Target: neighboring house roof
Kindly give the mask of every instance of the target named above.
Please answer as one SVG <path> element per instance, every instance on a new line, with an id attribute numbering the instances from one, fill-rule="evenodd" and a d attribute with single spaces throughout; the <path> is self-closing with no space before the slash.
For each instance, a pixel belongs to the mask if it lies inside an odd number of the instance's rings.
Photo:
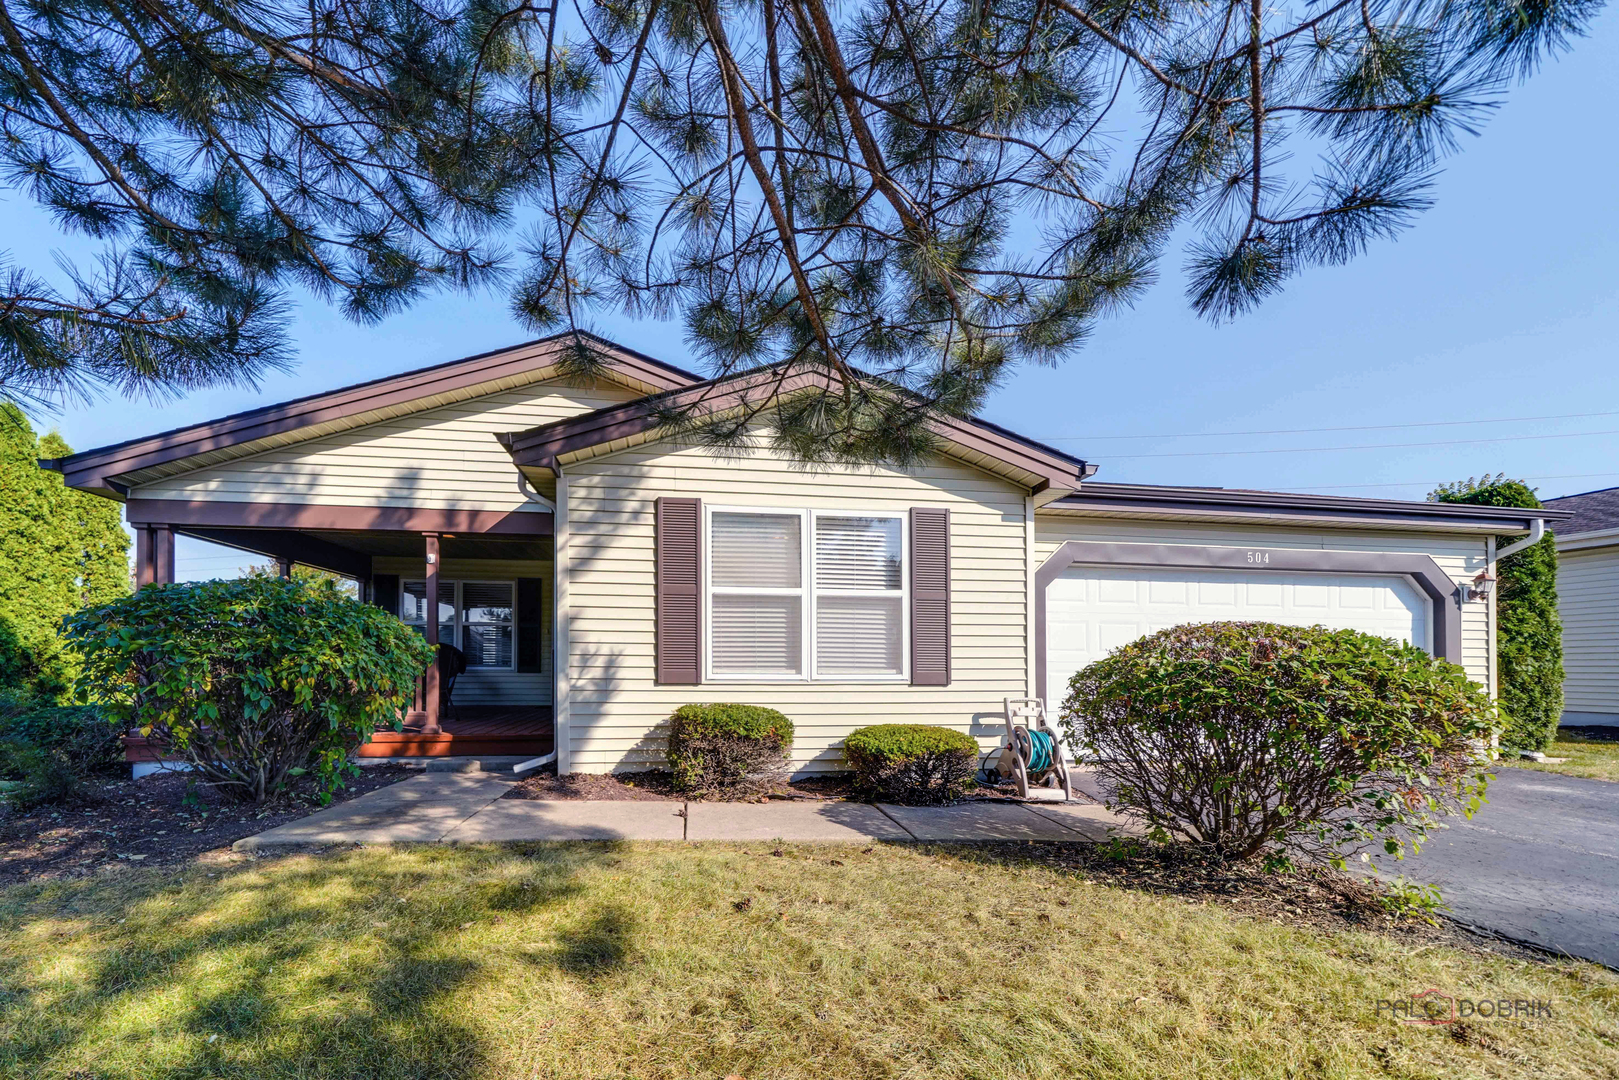
<path id="1" fill-rule="evenodd" d="M 1505 534 L 1528 532 L 1537 517 L 1554 523 L 1566 515 L 1560 510 L 1528 510 L 1449 503 L 1404 501 L 1215 488 L 1112 483 L 1091 481 L 1079 491 L 1047 505 L 1042 512 L 1074 516 L 1137 517 L 1160 520 L 1188 520 L 1374 527 L 1425 530 L 1435 529 L 1481 531 Z"/>
<path id="2" fill-rule="evenodd" d="M 555 378 L 561 353 L 577 341 L 574 332 L 567 333 L 253 410 L 44 462 L 43 466 L 62 472 L 68 487 L 119 497 L 133 486 L 194 469 L 468 399 Z M 583 332 L 577 336 L 612 357 L 604 376 L 640 393 L 651 394 L 698 382 L 698 376 L 596 336 Z"/>
<path id="3" fill-rule="evenodd" d="M 1619 486 L 1544 501 L 1546 508 L 1569 512 L 1569 516 L 1558 524 L 1556 531 L 1560 538 L 1591 532 L 1619 529 Z"/>
<path id="4" fill-rule="evenodd" d="M 706 416 L 722 416 L 759 404 L 773 395 L 789 395 L 826 386 L 826 377 L 815 373 L 792 374 L 782 379 L 778 370 L 769 368 L 707 381 L 521 431 L 498 436 L 520 468 L 554 474 L 563 466 L 666 437 L 663 419 L 672 408 L 699 407 Z M 1077 488 L 1096 468 L 1087 462 L 982 420 L 939 417 L 931 423 L 952 457 L 1029 488 L 1034 494 L 1054 497 Z"/>

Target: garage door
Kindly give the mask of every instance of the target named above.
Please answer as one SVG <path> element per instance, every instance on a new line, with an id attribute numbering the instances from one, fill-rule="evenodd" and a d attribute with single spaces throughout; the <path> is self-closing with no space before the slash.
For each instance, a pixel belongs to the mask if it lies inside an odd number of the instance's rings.
<path id="1" fill-rule="evenodd" d="M 1405 577 L 1346 574 L 1276 573 L 1198 569 L 1155 570 L 1073 566 L 1050 584 L 1047 594 L 1047 701 L 1061 703 L 1071 674 L 1119 647 L 1157 630 L 1192 622 L 1240 620 L 1345 628 L 1416 643 L 1431 651 L 1427 597 Z"/>

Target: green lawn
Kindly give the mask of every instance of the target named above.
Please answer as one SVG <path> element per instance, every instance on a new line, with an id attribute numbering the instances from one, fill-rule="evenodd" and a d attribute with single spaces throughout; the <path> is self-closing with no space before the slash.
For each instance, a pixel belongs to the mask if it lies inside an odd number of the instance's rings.
<path id="1" fill-rule="evenodd" d="M 1541 763 L 1520 759 L 1501 762 L 1514 767 L 1610 781 L 1619 781 L 1619 739 L 1594 739 L 1570 733 L 1560 733 L 1553 745 L 1545 751 L 1548 757 L 1567 759 L 1557 763 Z"/>
<path id="2" fill-rule="evenodd" d="M 0 893 L 0 1076 L 24 1078 L 483 1078 L 599 1077 L 763 1080 L 1078 1077 L 1545 1077 L 1619 1075 L 1619 976 L 1588 964 L 1527 962 L 1367 934 L 1327 934 L 1237 918 L 1219 909 L 1086 882 L 1044 867 L 987 862 L 968 853 L 914 847 L 734 846 L 583 845 L 374 849 L 7 889 Z M 1551 999 L 1555 1019 L 1423 1029 L 1376 1016 L 1376 1002 L 1434 987 L 1477 998 Z"/>

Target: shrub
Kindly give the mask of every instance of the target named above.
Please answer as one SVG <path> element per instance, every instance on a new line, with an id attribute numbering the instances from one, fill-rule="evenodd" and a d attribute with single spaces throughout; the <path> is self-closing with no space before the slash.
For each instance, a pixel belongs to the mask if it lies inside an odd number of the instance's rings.
<path id="1" fill-rule="evenodd" d="M 238 580 L 147 587 L 136 594 L 68 617 L 67 637 L 84 662 L 77 686 L 81 700 L 97 701 L 119 725 L 138 728 L 165 756 L 187 761 L 203 781 L 229 794 L 257 803 L 272 797 L 299 771 L 312 768 L 326 796 L 355 771 L 347 753 L 381 725 L 398 723 L 400 709 L 433 656 L 422 637 L 382 609 L 341 596 L 330 583 L 246 577 Z"/>
<path id="2" fill-rule="evenodd" d="M 784 714 L 769 708 L 734 703 L 686 704 L 672 714 L 666 754 L 678 790 L 694 794 L 720 793 L 739 794 L 766 788 L 783 778 L 793 738 L 793 725 Z"/>
<path id="3" fill-rule="evenodd" d="M 23 808 L 49 803 L 72 801 L 82 796 L 85 782 L 95 774 L 112 772 L 123 763 L 120 730 L 95 707 L 35 706 L 27 709 L 0 710 L 0 778 L 18 783 L 5 792 L 8 802 Z"/>
<path id="4" fill-rule="evenodd" d="M 1459 810 L 1470 815 L 1482 800 L 1497 712 L 1488 697 L 1459 667 L 1405 644 L 1352 631 L 1238 622 L 1180 626 L 1149 635 L 1075 674 L 1060 716 L 1069 745 L 1094 755 L 1112 807 L 1145 823 L 1154 834 L 1208 844 L 1227 857 L 1322 855 L 1341 866 L 1342 855 L 1379 838 L 1392 855 L 1419 844 L 1440 815 Z"/>
<path id="5" fill-rule="evenodd" d="M 970 791 L 980 752 L 977 742 L 966 733 L 948 728 L 925 725 L 887 724 L 860 728 L 845 738 L 845 756 L 855 775 L 856 787 L 864 794 L 894 802 L 927 804 L 951 801 Z"/>
<path id="6" fill-rule="evenodd" d="M 1501 737 L 1504 745 L 1517 749 L 1545 750 L 1554 740 L 1563 708 L 1562 640 L 1556 590 L 1558 561 L 1555 539 L 1549 530 L 1543 540 L 1497 563 L 1499 582 L 1496 592 L 1498 688 L 1505 724 Z M 1541 508 L 1541 502 L 1524 482 L 1485 476 L 1483 482 L 1470 481 L 1441 487 L 1429 496 L 1435 501 L 1522 508 Z M 1518 537 L 1497 537 L 1498 547 L 1516 541 Z"/>

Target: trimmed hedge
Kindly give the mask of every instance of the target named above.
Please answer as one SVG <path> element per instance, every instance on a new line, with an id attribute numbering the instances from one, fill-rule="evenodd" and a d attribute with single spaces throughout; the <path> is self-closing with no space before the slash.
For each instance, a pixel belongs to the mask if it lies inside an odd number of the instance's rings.
<path id="1" fill-rule="evenodd" d="M 860 728 L 845 738 L 845 757 L 855 774 L 856 786 L 863 794 L 901 803 L 937 803 L 955 800 L 971 789 L 980 751 L 977 741 L 965 733 L 954 729 L 929 725 L 889 724 Z"/>
<path id="2" fill-rule="evenodd" d="M 1557 550 L 1550 530 L 1540 542 L 1499 562 L 1496 607 L 1498 623 L 1499 700 L 1507 722 L 1501 736 L 1502 745 L 1516 749 L 1544 750 L 1553 742 L 1563 708 L 1563 678 L 1561 626 L 1557 608 Z M 1539 508 L 1543 505 L 1530 488 L 1521 481 L 1497 479 L 1486 483 L 1465 482 L 1439 489 L 1432 495 L 1434 501 L 1517 508 Z M 1497 537 L 1498 547 L 1515 541 L 1518 537 Z"/>
<path id="3" fill-rule="evenodd" d="M 677 790 L 693 794 L 740 794 L 770 786 L 781 779 L 789 759 L 794 732 L 792 722 L 778 710 L 737 703 L 712 703 L 682 705 L 671 717 L 667 757 Z"/>

